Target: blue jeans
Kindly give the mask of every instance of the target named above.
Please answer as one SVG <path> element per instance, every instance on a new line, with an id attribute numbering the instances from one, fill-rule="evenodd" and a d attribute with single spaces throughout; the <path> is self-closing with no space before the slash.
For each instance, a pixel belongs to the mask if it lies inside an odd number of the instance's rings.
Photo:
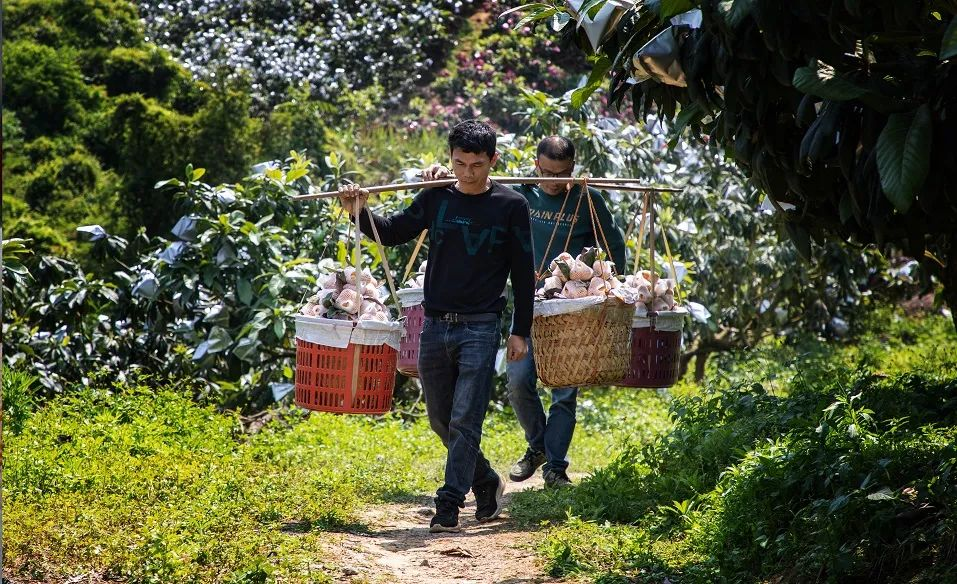
<path id="1" fill-rule="evenodd" d="M 491 396 L 495 360 L 501 340 L 500 321 L 451 323 L 426 316 L 420 342 L 418 368 L 431 427 L 447 448 L 444 485 L 437 491 L 437 500 L 445 500 L 464 508 L 465 496 L 472 487 L 490 482 L 497 477 L 480 449 L 482 427 Z"/>
<path id="2" fill-rule="evenodd" d="M 556 388 L 551 390 L 552 401 L 547 418 L 537 388 L 537 376 L 532 348 L 532 340 L 528 338 L 528 354 L 520 361 L 508 362 L 506 366 L 508 398 L 525 433 L 526 442 L 532 450 L 545 453 L 546 461 L 542 471 L 552 469 L 565 471 L 568 466 L 567 455 L 576 423 L 577 387 Z"/>

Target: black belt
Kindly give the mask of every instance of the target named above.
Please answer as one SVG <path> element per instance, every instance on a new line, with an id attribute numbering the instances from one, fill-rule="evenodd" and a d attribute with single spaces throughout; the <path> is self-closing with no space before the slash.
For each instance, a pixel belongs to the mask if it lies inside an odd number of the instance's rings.
<path id="1" fill-rule="evenodd" d="M 426 311 L 426 316 L 430 317 L 438 321 L 454 323 L 467 322 L 490 322 L 497 321 L 500 317 L 500 313 L 483 313 L 467 314 L 448 312 L 438 312 Z"/>

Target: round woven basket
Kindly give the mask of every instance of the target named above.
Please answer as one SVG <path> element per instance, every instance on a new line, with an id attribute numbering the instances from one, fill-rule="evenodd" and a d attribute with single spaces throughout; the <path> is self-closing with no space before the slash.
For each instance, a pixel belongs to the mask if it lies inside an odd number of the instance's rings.
<path id="1" fill-rule="evenodd" d="M 634 313 L 634 306 L 611 298 L 602 303 L 590 305 L 578 311 L 560 314 L 534 316 L 532 334 L 535 363 L 538 377 L 545 386 L 554 387 L 607 385 L 619 381 L 627 374 L 631 360 L 632 317 Z"/>

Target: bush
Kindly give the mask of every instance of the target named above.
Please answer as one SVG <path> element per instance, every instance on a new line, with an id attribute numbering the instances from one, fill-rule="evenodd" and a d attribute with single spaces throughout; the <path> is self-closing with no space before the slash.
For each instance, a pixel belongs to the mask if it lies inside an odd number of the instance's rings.
<path id="1" fill-rule="evenodd" d="M 54 47 L 73 47 L 84 49 L 106 46 L 130 46 L 140 43 L 143 36 L 135 5 L 127 0 L 8 0 L 4 5 L 4 34 L 7 39 L 29 39 L 39 44 Z"/>
<path id="2" fill-rule="evenodd" d="M 124 193 L 121 203 L 125 215 L 130 218 L 131 224 L 145 226 L 148 233 L 157 233 L 171 224 L 171 218 L 175 212 L 166 196 L 156 196 L 152 187 L 159 180 L 186 166 L 190 155 L 190 121 L 188 117 L 166 108 L 154 100 L 135 94 L 127 94 L 114 99 L 111 107 L 104 115 L 104 129 L 96 147 L 105 165 L 116 170 L 124 179 Z"/>
<path id="3" fill-rule="evenodd" d="M 799 358 L 791 361 L 787 395 L 771 394 L 751 378 L 750 365 L 730 366 L 728 380 L 702 394 L 675 398 L 670 408 L 675 427 L 646 448 L 632 446 L 573 490 L 562 493 L 533 493 L 517 496 L 512 514 L 524 520 L 563 521 L 565 512 L 582 520 L 569 521 L 550 532 L 541 548 L 555 574 L 581 572 L 647 583 L 667 577 L 687 582 L 740 581 L 777 581 L 890 582 L 933 581 L 957 567 L 953 551 L 957 524 L 952 510 L 957 494 L 955 438 L 957 434 L 957 377 L 952 356 L 957 344 L 952 336 L 921 335 L 909 362 L 899 361 L 884 346 L 878 359 L 868 347 L 880 345 L 877 329 L 858 347 L 829 352 L 829 367 L 817 362 L 813 351 L 809 367 Z M 949 356 L 934 370 L 907 372 L 937 344 Z M 898 326 L 913 333 L 949 324 L 939 316 L 934 324 L 911 320 Z M 847 369 L 853 361 L 867 364 L 859 369 Z M 786 351 L 777 360 L 788 363 Z"/>
<path id="4" fill-rule="evenodd" d="M 74 249 L 73 242 L 53 223 L 52 219 L 34 212 L 25 201 L 9 194 L 4 196 L 3 209 L 4 234 L 11 237 L 29 240 L 35 249 L 46 250 L 60 254 L 70 254 Z"/>
<path id="5" fill-rule="evenodd" d="M 76 254 L 74 231 L 76 226 L 100 221 L 111 230 L 123 231 L 127 228 L 122 215 L 118 214 L 120 185 L 115 174 L 100 167 L 100 162 L 79 142 L 67 136 L 53 138 L 42 136 L 25 144 L 16 131 L 4 137 L 9 147 L 4 154 L 4 192 L 3 211 L 7 236 L 30 239 L 36 250 L 51 250 L 64 255 Z M 16 121 L 16 116 L 11 112 L 5 112 L 5 120 Z"/>
<path id="6" fill-rule="evenodd" d="M 325 149 L 326 131 L 323 119 L 335 110 L 331 104 L 310 99 L 308 86 L 291 92 L 290 99 L 276 106 L 262 123 L 261 154 L 264 159 L 284 160 L 292 150 L 309 155 L 317 161 L 321 163 Z"/>
<path id="7" fill-rule="evenodd" d="M 462 3 L 449 0 L 410 3 L 397 0 L 382 0 L 370 3 L 351 0 L 313 3 L 285 0 L 257 5 L 252 9 L 248 6 L 220 0 L 172 0 L 163 2 L 138 2 L 149 36 L 181 59 L 193 74 L 218 84 L 209 74 L 226 70 L 231 77 L 248 70 L 252 76 L 252 88 L 260 102 L 271 106 L 285 101 L 288 89 L 308 82 L 316 98 L 337 102 L 341 93 L 376 85 L 383 87 L 385 100 L 379 106 L 393 107 L 403 104 L 409 90 L 425 76 L 436 61 L 442 60 L 450 29 L 457 25 L 455 15 Z M 211 37 L 218 41 L 211 46 Z"/>
<path id="8" fill-rule="evenodd" d="M 101 169 L 96 159 L 81 151 L 75 151 L 68 156 L 45 161 L 37 167 L 35 171 L 24 178 L 25 185 L 24 194 L 27 203 L 33 208 L 46 213 L 49 205 L 54 201 L 73 196 L 77 193 L 89 193 L 95 190 L 100 180 Z"/>
<path id="9" fill-rule="evenodd" d="M 828 408 L 820 426 L 789 432 L 783 439 L 757 447 L 738 464 L 729 469 L 714 491 L 722 494 L 702 519 L 701 532 L 711 552 L 727 574 L 783 575 L 790 582 L 824 577 L 830 581 L 861 580 L 882 574 L 884 578 L 903 581 L 929 566 L 956 568 L 957 562 L 952 556 L 957 519 L 950 510 L 957 493 L 953 469 L 957 463 L 956 428 L 936 428 L 932 425 L 909 430 L 855 402 L 863 393 L 842 396 Z M 950 392 L 957 388 L 957 382 L 951 379 Z"/>
<path id="10" fill-rule="evenodd" d="M 449 127 L 461 119 L 470 117 L 487 118 L 507 132 L 522 131 L 522 119 L 515 114 L 522 102 L 520 91 L 540 91 L 550 95 L 560 95 L 575 88 L 579 74 L 585 70 L 584 54 L 566 51 L 560 66 L 554 62 L 559 53 L 558 34 L 529 35 L 530 30 L 513 30 L 522 17 L 515 12 L 504 19 L 495 18 L 509 8 L 496 0 L 484 2 L 476 18 L 470 19 L 470 30 L 461 39 L 416 106 L 417 124 Z"/>
<path id="11" fill-rule="evenodd" d="M 257 138 L 261 121 L 250 117 L 251 97 L 243 87 L 235 86 L 208 92 L 204 103 L 192 118 L 186 131 L 189 137 L 188 160 L 196 166 L 205 168 L 208 174 L 207 180 L 211 182 L 232 182 L 246 175 L 259 153 Z M 157 173 L 165 170 L 165 176 L 172 176 L 182 166 L 157 169 Z M 284 160 L 290 155 L 287 150 L 280 159 Z"/>
<path id="12" fill-rule="evenodd" d="M 4 430 L 16 435 L 20 433 L 37 405 L 37 401 L 34 388 L 38 379 L 24 371 L 4 368 L 2 376 L 3 424 Z"/>
<path id="13" fill-rule="evenodd" d="M 94 94 L 86 84 L 76 60 L 76 53 L 69 47 L 58 49 L 25 41 L 4 42 L 3 53 L 4 87 L 4 107 L 14 110 L 23 127 L 25 138 L 30 139 L 41 135 L 54 134 L 64 131 L 69 123 L 78 124 L 83 114 L 93 103 Z"/>
<path id="14" fill-rule="evenodd" d="M 115 96 L 130 93 L 141 93 L 146 97 L 155 99 L 161 102 L 169 102 L 181 84 L 188 82 L 187 74 L 182 67 L 172 60 L 166 52 L 156 47 L 139 48 L 117 47 L 108 52 L 102 64 L 102 72 L 95 77 L 104 83 L 110 96 Z"/>
<path id="15" fill-rule="evenodd" d="M 145 226 L 151 235 L 169 228 L 175 218 L 173 202 L 152 188 L 158 180 L 179 172 L 191 159 L 204 166 L 215 181 L 235 180 L 246 174 L 258 154 L 259 122 L 251 118 L 249 91 L 234 84 L 211 91 L 208 85 L 197 82 L 163 50 L 145 42 L 133 2 L 106 0 L 55 1 L 15 0 L 4 5 L 6 41 L 4 45 L 5 100 L 4 131 L 19 148 L 4 148 L 4 198 L 30 205 L 30 214 L 4 203 L 6 217 L 15 218 L 13 235 L 30 237 L 42 252 L 53 250 L 76 257 L 72 241 L 76 225 L 96 223 L 127 236 L 134 235 L 133 226 Z"/>
<path id="16" fill-rule="evenodd" d="M 261 406 L 272 401 L 271 386 L 291 382 L 293 351 L 291 319 L 305 297 L 315 292 L 320 257 L 325 267 L 346 259 L 345 245 L 339 242 L 346 228 L 330 205 L 293 202 L 290 197 L 309 187 L 312 165 L 298 155 L 282 168 L 269 168 L 236 184 L 212 186 L 198 181 L 206 171 L 188 167 L 185 179 L 164 180 L 167 200 L 178 195 L 183 212 L 172 239 L 139 236 L 131 242 L 92 224 L 81 231 L 91 242 L 87 255 L 100 269 L 88 273 L 75 263 L 58 257 L 40 256 L 28 261 L 33 281 L 14 288 L 10 302 L 4 303 L 4 356 L 7 362 L 37 369 L 47 393 L 62 392 L 69 382 L 89 383 L 90 373 L 103 369 L 123 379 L 133 369 L 208 380 L 206 397 L 230 407 Z M 376 270 L 380 261 L 373 243 L 363 242 L 372 259 L 367 265 Z"/>

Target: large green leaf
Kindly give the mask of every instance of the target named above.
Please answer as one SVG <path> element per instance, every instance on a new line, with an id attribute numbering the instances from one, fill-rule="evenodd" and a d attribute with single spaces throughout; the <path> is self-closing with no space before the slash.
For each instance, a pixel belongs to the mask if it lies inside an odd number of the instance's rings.
<path id="1" fill-rule="evenodd" d="M 233 354 L 242 361 L 251 362 L 257 361 L 262 348 L 262 343 L 257 339 L 250 337 L 246 337 L 241 339 L 240 339 L 233 350 Z"/>
<path id="2" fill-rule="evenodd" d="M 507 10 L 500 14 L 498 18 L 502 19 L 510 14 L 517 12 L 533 12 L 551 8 L 551 5 L 541 2 L 536 2 L 518 6 Z"/>
<path id="3" fill-rule="evenodd" d="M 813 257 L 811 246 L 810 234 L 804 227 L 797 223 L 792 221 L 786 221 L 784 225 L 791 239 L 800 255 L 804 260 L 811 261 Z"/>
<path id="4" fill-rule="evenodd" d="M 607 2 L 607 0 L 586 0 L 579 8 L 577 12 L 580 16 L 580 20 L 584 18 L 587 14 L 587 17 L 593 19 L 604 6 Z"/>
<path id="5" fill-rule="evenodd" d="M 818 63 L 796 69 L 792 81 L 794 87 L 803 93 L 835 101 L 844 101 L 861 97 L 866 94 L 867 90 L 847 80 L 836 73 L 833 67 L 824 63 Z"/>
<path id="6" fill-rule="evenodd" d="M 661 0 L 659 7 L 659 16 L 662 21 L 667 20 L 676 15 L 681 14 L 695 8 L 694 0 Z"/>
<path id="7" fill-rule="evenodd" d="M 957 56 L 957 15 L 951 21 L 943 37 L 939 58 L 941 60 L 949 59 Z"/>
<path id="8" fill-rule="evenodd" d="M 542 9 L 532 11 L 528 13 L 514 25 L 514 29 L 519 30 L 538 21 L 549 20 L 554 15 L 560 11 L 553 7 L 549 7 Z"/>
<path id="9" fill-rule="evenodd" d="M 876 147 L 877 163 L 882 187 L 887 197 L 899 211 L 906 212 L 912 204 L 915 196 L 924 183 L 928 173 L 932 134 L 930 109 L 925 103 L 913 112 L 891 115 L 880 135 Z"/>
<path id="10" fill-rule="evenodd" d="M 594 91 L 601 87 L 611 66 L 611 61 L 606 55 L 601 55 L 593 65 L 592 70 L 585 85 L 577 89 L 572 93 L 571 100 L 572 107 L 576 109 L 580 109 Z"/>
<path id="11" fill-rule="evenodd" d="M 246 278 L 239 278 L 237 281 L 237 294 L 240 302 L 247 305 L 251 304 L 253 297 L 253 292 L 251 283 Z"/>
<path id="12" fill-rule="evenodd" d="M 681 138 L 685 129 L 689 126 L 700 121 L 704 114 L 700 107 L 697 103 L 691 103 L 682 107 L 671 130 L 671 137 L 668 143 L 670 148 L 675 148 Z"/>
<path id="13" fill-rule="evenodd" d="M 227 330 L 219 326 L 214 326 L 211 331 L 207 339 L 207 353 L 214 354 L 226 350 L 232 342 L 232 338 Z"/>

